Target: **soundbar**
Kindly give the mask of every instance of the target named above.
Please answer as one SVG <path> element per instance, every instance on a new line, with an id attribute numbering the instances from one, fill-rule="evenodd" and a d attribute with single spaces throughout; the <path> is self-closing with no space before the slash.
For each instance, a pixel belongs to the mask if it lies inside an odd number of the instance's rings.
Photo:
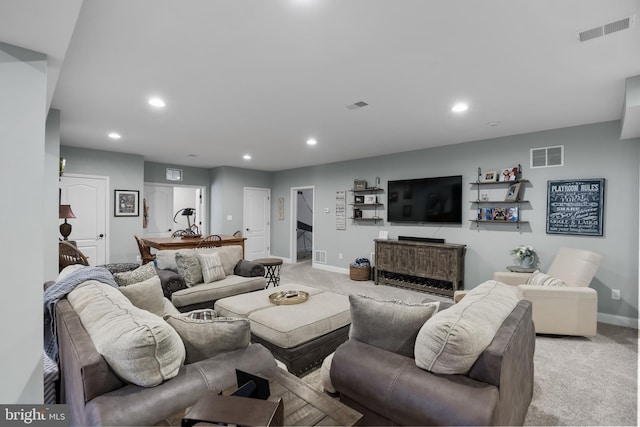
<path id="1" fill-rule="evenodd" d="M 445 239 L 437 238 L 420 237 L 410 236 L 398 236 L 398 240 L 415 241 L 421 242 L 438 243 L 445 243 Z"/>

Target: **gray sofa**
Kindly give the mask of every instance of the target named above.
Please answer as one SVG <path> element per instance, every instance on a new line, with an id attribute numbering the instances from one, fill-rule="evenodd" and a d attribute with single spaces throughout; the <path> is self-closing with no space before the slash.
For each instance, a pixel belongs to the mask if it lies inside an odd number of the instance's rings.
<path id="1" fill-rule="evenodd" d="M 236 384 L 235 368 L 253 372 L 259 372 L 276 365 L 275 360 L 269 351 L 259 344 L 251 344 L 241 349 L 219 354 L 193 363 L 180 366 L 177 375 L 155 386 L 149 387 L 138 386 L 125 381 L 117 374 L 97 350 L 92 339 L 77 313 L 67 298 L 63 298 L 55 305 L 60 372 L 60 403 L 69 404 L 69 425 L 98 425 L 121 426 L 166 424 L 166 420 L 178 420 L 182 411 L 193 404 L 208 391 L 220 391 Z M 168 313 L 179 313 L 165 300 Z"/>
<path id="2" fill-rule="evenodd" d="M 524 421 L 533 393 L 533 360 L 535 344 L 535 332 L 532 320 L 532 310 L 530 301 L 519 301 L 498 329 L 492 341 L 472 366 L 467 374 L 435 374 L 417 366 L 413 358 L 376 347 L 352 338 L 337 349 L 330 366 L 330 377 L 333 388 L 340 393 L 340 400 L 364 415 L 361 425 L 522 425 Z"/>
<path id="3" fill-rule="evenodd" d="M 222 298 L 258 290 L 265 288 L 267 283 L 264 277 L 264 267 L 260 264 L 244 260 L 242 247 L 238 245 L 231 245 L 214 248 L 198 249 L 194 251 L 207 252 L 218 252 L 225 274 L 223 279 L 208 283 L 197 282 L 188 287 L 183 285 L 180 289 L 171 289 L 170 296 L 171 301 L 176 308 L 182 312 L 203 308 L 212 308 L 215 301 Z M 176 274 L 180 272 L 175 259 L 176 253 L 194 253 L 193 249 L 158 251 L 156 255 L 158 274 L 162 279 L 165 290 L 165 296 L 169 297 L 167 290 L 167 285 Z"/>

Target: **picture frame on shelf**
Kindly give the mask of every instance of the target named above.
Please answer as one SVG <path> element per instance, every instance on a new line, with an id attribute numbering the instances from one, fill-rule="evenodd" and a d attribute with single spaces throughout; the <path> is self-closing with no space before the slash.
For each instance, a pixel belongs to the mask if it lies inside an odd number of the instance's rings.
<path id="1" fill-rule="evenodd" d="M 363 216 L 363 211 L 360 209 L 354 209 L 353 214 L 354 214 L 354 218 L 362 218 Z"/>
<path id="2" fill-rule="evenodd" d="M 359 204 L 364 204 L 364 196 L 362 195 L 357 195 L 355 196 L 354 197 L 354 203 Z"/>
<path id="3" fill-rule="evenodd" d="M 495 182 L 497 177 L 497 171 L 486 171 L 484 172 L 483 172 L 480 178 L 480 182 L 485 183 L 491 182 Z"/>
<path id="4" fill-rule="evenodd" d="M 114 217 L 135 217 L 139 216 L 139 191 L 135 190 L 114 190 Z"/>
<path id="5" fill-rule="evenodd" d="M 503 169 L 498 179 L 499 182 L 517 181 L 518 179 L 518 168 L 519 167 L 515 166 L 514 167 L 510 167 Z"/>
<path id="6" fill-rule="evenodd" d="M 372 194 L 373 195 L 364 195 L 364 204 L 375 204 L 377 201 L 377 196 Z"/>
<path id="7" fill-rule="evenodd" d="M 486 221 L 490 221 L 493 220 L 493 208 L 491 207 L 484 207 L 483 210 L 483 217 L 482 219 Z"/>
<path id="8" fill-rule="evenodd" d="M 506 208 L 500 207 L 497 207 L 493 208 L 493 215 L 492 220 L 497 221 L 506 221 L 507 217 L 507 215 Z"/>
<path id="9" fill-rule="evenodd" d="M 512 222 L 518 222 L 519 220 L 519 211 L 518 207 L 506 207 L 506 220 Z"/>
<path id="10" fill-rule="evenodd" d="M 367 189 L 367 181 L 365 180 L 360 180 L 356 179 L 355 181 L 354 179 L 354 190 L 363 190 Z"/>
<path id="11" fill-rule="evenodd" d="M 505 196 L 505 201 L 508 202 L 513 202 L 519 199 L 518 198 L 521 183 L 514 183 L 508 186 L 507 192 Z"/>

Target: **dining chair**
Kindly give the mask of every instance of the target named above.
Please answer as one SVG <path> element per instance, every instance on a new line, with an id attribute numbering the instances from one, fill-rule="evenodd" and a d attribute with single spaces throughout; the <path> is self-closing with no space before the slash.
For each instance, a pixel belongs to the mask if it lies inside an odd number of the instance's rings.
<path id="1" fill-rule="evenodd" d="M 86 256 L 75 246 L 67 241 L 59 241 L 59 271 L 70 265 L 78 264 L 86 266 L 89 266 L 89 262 Z"/>
<path id="2" fill-rule="evenodd" d="M 213 247 L 217 247 L 222 246 L 222 241 L 221 236 L 216 234 L 205 236 L 202 240 L 198 245 L 197 248 Z"/>
<path id="3" fill-rule="evenodd" d="M 142 239 L 138 236 L 134 235 L 135 238 L 140 252 L 142 263 L 143 265 L 147 263 L 151 262 L 155 259 L 155 255 L 152 254 L 151 251 L 150 247 L 146 245 Z"/>

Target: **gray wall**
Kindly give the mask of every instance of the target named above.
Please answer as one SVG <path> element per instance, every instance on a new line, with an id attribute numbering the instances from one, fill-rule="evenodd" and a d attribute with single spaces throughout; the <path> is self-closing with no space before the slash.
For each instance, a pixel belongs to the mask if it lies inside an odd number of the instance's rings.
<path id="1" fill-rule="evenodd" d="M 46 75 L 47 63 L 45 55 L 6 44 L 0 42 L 0 139 L 3 149 L 3 162 L 0 174 L 0 193 L 3 202 L 0 217 L 3 223 L 2 240 L 5 244 L 0 262 L 4 294 L 0 301 L 0 322 L 3 326 L 0 351 L 2 387 L 0 387 L 0 403 L 9 404 L 43 403 L 42 360 L 43 338 L 43 282 L 51 277 L 45 277 L 44 260 L 57 252 L 57 242 L 48 241 L 52 236 L 51 227 L 56 228 L 57 214 L 46 204 L 52 201 L 50 192 L 56 188 L 44 182 L 56 182 L 56 177 L 51 175 L 51 165 L 45 157 L 46 87 Z"/>
<path id="2" fill-rule="evenodd" d="M 43 188 L 45 189 L 44 209 L 45 213 L 43 222 L 46 247 L 55 249 L 45 254 L 44 263 L 44 276 L 49 280 L 57 277 L 59 264 L 57 250 L 58 241 L 61 236 L 59 232 L 59 180 L 60 136 L 60 111 L 51 109 L 47 116 L 46 122 L 45 145 L 45 179 Z"/>
<path id="3" fill-rule="evenodd" d="M 245 187 L 260 188 L 270 188 L 272 173 L 241 168 L 227 167 L 219 167 L 210 170 L 211 194 L 211 205 L 210 209 L 211 215 L 211 232 L 218 234 L 233 234 L 235 231 L 243 229 L 243 196 Z M 228 220 L 229 214 L 232 219 Z"/>
<path id="4" fill-rule="evenodd" d="M 133 235 L 142 235 L 142 216 L 134 217 L 115 217 L 113 213 L 114 199 L 114 190 L 136 190 L 143 194 L 143 185 L 144 163 L 143 156 L 95 150 L 91 150 L 67 146 L 61 146 L 60 153 L 66 160 L 65 173 L 75 174 L 109 176 L 109 186 L 107 190 L 109 197 L 109 203 L 107 209 L 109 228 L 109 237 L 108 262 L 135 262 L 139 252 Z"/>
<path id="5" fill-rule="evenodd" d="M 288 258 L 290 235 L 290 187 L 315 185 L 315 210 L 314 249 L 327 251 L 327 265 L 346 270 L 355 258 L 369 255 L 374 249 L 374 241 L 380 230 L 388 230 L 390 239 L 402 235 L 445 238 L 447 242 L 466 244 L 465 286 L 470 289 L 491 278 L 494 271 L 500 271 L 514 262 L 509 250 L 520 244 L 532 245 L 538 251 L 541 271 L 546 270 L 561 246 L 579 247 L 604 254 L 604 261 L 592 285 L 599 294 L 599 312 L 615 316 L 638 319 L 638 225 L 636 208 L 639 204 L 637 187 L 640 144 L 638 139 L 619 140 L 620 122 L 616 121 L 513 136 L 365 159 L 279 172 L 273 174 L 272 198 L 285 197 L 286 220 L 272 222 L 272 255 Z M 398 225 L 385 222 L 376 224 L 348 222 L 346 230 L 335 230 L 335 192 L 352 188 L 354 179 L 364 179 L 372 183 L 377 175 L 381 178 L 381 187 L 386 188 L 387 180 L 463 174 L 463 225 Z M 605 231 L 603 237 L 546 235 L 546 191 L 547 179 L 606 178 L 605 203 Z M 523 177 L 531 181 L 525 188 L 525 197 L 531 204 L 521 206 L 521 218 L 531 223 L 518 229 L 513 225 L 477 225 L 466 220 L 475 218 L 475 205 L 468 202 L 476 199 L 476 188 L 468 183 L 475 181 L 478 167 L 484 170 L 498 170 L 519 164 L 523 165 Z M 529 149 L 555 145 L 565 145 L 565 165 L 561 167 L 529 169 Z M 611 300 L 611 289 L 621 289 L 622 301 Z M 272 202 L 272 217 L 277 217 L 276 206 Z M 329 215 L 323 212 L 324 207 L 330 209 Z M 386 201 L 382 216 L 386 217 Z"/>

